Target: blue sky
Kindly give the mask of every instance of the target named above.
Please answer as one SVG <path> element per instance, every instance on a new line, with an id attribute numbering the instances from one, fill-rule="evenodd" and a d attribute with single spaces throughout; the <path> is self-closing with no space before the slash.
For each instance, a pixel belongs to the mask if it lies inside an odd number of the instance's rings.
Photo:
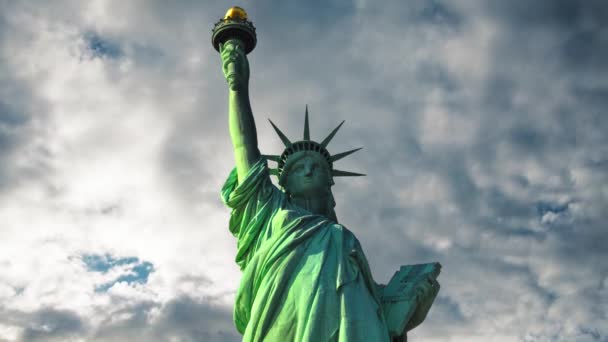
<path id="1" fill-rule="evenodd" d="M 253 1 L 241 3 L 258 29 L 258 47 L 248 56 L 251 70 L 250 93 L 262 154 L 279 154 L 282 145 L 266 118 L 273 120 L 289 137 L 302 135 L 304 105 L 309 106 L 312 139 L 323 139 L 341 120 L 347 120 L 329 146 L 331 154 L 363 146 L 363 150 L 338 162 L 336 168 L 364 173 L 366 177 L 338 178 L 333 189 L 338 219 L 360 239 L 377 282 L 386 282 L 400 265 L 437 261 L 442 262 L 441 291 L 425 323 L 411 332 L 411 341 L 608 341 L 608 236 L 605 223 L 608 219 L 608 10 L 604 1 L 331 1 Z M 219 56 L 210 43 L 211 27 L 233 3 L 190 1 L 61 1 L 0 3 L 0 242 L 0 341 L 239 341 L 232 319 L 232 305 L 241 274 L 234 262 L 236 243 L 228 231 L 229 210 L 221 203 L 219 191 L 234 163 L 227 125 L 227 86 L 221 73 Z"/>

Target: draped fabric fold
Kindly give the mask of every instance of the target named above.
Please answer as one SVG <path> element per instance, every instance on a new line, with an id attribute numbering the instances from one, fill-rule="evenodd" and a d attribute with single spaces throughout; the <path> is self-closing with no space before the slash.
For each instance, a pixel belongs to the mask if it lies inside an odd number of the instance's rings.
<path id="1" fill-rule="evenodd" d="M 222 200 L 232 210 L 228 228 L 237 240 L 237 252 L 236 261 L 243 273 L 234 308 L 234 319 L 237 330 L 243 334 L 243 341 L 342 341 L 390 341 L 376 288 L 365 256 L 358 240 L 348 229 L 320 215 L 315 215 L 290 203 L 285 194 L 273 185 L 270 179 L 266 160 L 261 158 L 251 169 L 240 185 L 238 182 L 236 168 L 231 171 L 221 191 Z"/>

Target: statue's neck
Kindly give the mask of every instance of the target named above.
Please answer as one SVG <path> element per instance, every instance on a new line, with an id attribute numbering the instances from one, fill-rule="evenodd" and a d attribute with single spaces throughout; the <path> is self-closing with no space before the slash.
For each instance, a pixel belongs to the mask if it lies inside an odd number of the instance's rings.
<path id="1" fill-rule="evenodd" d="M 294 204 L 314 214 L 322 215 L 328 217 L 330 212 L 328 205 L 328 197 L 307 197 L 301 196 L 303 197 L 291 197 L 290 201 Z"/>

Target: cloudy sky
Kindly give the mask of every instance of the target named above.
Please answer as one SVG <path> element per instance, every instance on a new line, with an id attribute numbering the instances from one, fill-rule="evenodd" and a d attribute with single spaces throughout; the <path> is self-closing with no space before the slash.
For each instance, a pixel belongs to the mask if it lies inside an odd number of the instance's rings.
<path id="1" fill-rule="evenodd" d="M 329 146 L 331 154 L 362 146 L 363 150 L 337 163 L 336 168 L 366 173 L 367 177 L 336 179 L 337 218 L 360 239 L 378 282 L 386 282 L 399 265 L 438 261 L 443 265 L 440 293 L 425 323 L 410 333 L 411 341 L 608 341 L 608 85 L 608 6 L 605 1 L 451 1 L 415 0 L 384 2 L 335 0 L 302 2 L 261 0 L 240 2 L 257 26 L 258 46 L 249 56 L 251 71 L 250 92 L 262 153 L 279 154 L 283 146 L 266 119 L 271 118 L 289 137 L 302 135 L 304 106 L 309 105 L 312 139 L 321 140 L 342 120 L 347 121 Z M 228 231 L 229 210 L 220 201 L 219 190 L 234 164 L 227 122 L 227 86 L 221 73 L 219 56 L 210 43 L 211 27 L 233 3 L 213 1 L 0 1 L 0 341 L 239 341 L 232 319 L 232 305 L 241 274 L 234 262 L 236 243 Z"/>

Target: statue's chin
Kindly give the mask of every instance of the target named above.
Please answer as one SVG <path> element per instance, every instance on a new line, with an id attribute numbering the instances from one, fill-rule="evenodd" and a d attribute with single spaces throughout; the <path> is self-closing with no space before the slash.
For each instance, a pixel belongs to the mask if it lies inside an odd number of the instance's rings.
<path id="1" fill-rule="evenodd" d="M 325 189 L 321 189 L 311 184 L 307 186 L 300 188 L 298 192 L 292 195 L 295 197 L 301 198 L 316 199 L 324 198 L 326 195 L 326 191 L 323 190 Z"/>

